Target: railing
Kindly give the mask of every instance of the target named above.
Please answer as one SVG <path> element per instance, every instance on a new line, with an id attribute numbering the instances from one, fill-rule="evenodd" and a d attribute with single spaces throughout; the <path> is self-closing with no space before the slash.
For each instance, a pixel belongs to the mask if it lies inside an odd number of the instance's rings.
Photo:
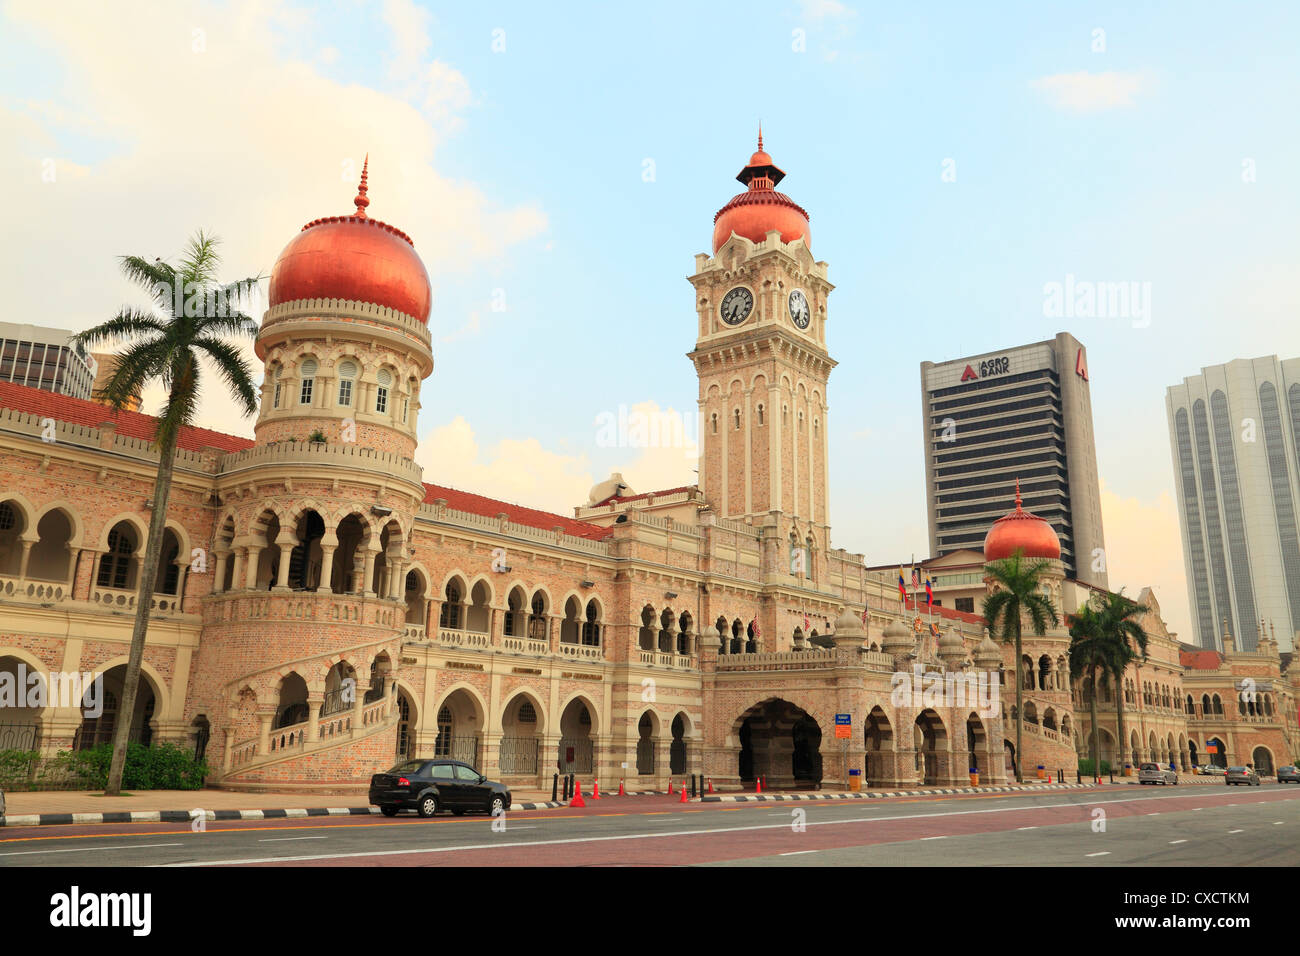
<path id="1" fill-rule="evenodd" d="M 788 652 L 775 652 L 720 656 L 718 662 L 718 670 L 739 669 L 767 669 L 778 670 L 820 668 L 834 665 L 836 658 L 836 650 L 811 650 Z"/>
<path id="2" fill-rule="evenodd" d="M 278 753 L 286 750 L 303 748 L 307 724 L 303 723 L 292 727 L 279 729 L 272 733 L 269 744 L 271 753 Z"/>
<path id="3" fill-rule="evenodd" d="M 490 636 L 485 632 L 475 632 L 463 630 L 438 628 L 438 641 L 445 645 L 475 647 L 485 648 L 490 646 Z"/>
<path id="4" fill-rule="evenodd" d="M 549 648 L 548 641 L 508 636 L 503 638 L 502 647 L 506 650 L 520 653 L 539 654 L 546 654 Z"/>
<path id="5" fill-rule="evenodd" d="M 403 638 L 407 641 L 423 641 L 426 636 L 426 630 L 425 625 L 419 624 L 405 624 L 403 631 Z"/>
<path id="6" fill-rule="evenodd" d="M 604 658 L 602 646 L 595 646 L 560 642 L 559 646 L 561 654 L 578 658 L 598 660 Z"/>
<path id="7" fill-rule="evenodd" d="M 41 735 L 41 729 L 39 724 L 7 724 L 0 726 L 0 750 L 38 751 Z"/>
<path id="8" fill-rule="evenodd" d="M 637 773 L 643 775 L 654 774 L 655 765 L 654 738 L 640 738 L 637 743 Z"/>
<path id="9" fill-rule="evenodd" d="M 63 600 L 65 596 L 71 596 L 71 591 L 67 583 L 42 581 L 5 576 L 0 576 L 0 598 L 29 601 L 35 603 L 51 603 Z"/>
<path id="10" fill-rule="evenodd" d="M 248 741 L 242 742 L 233 746 L 231 756 L 231 768 L 237 767 L 249 762 L 256 756 L 259 740 L 253 739 Z"/>
<path id="11" fill-rule="evenodd" d="M 451 736 L 440 731 L 435 741 L 434 750 L 435 757 L 456 759 L 477 768 L 479 764 L 479 752 L 480 738 L 476 736 Z"/>
<path id="12" fill-rule="evenodd" d="M 640 662 L 643 664 L 654 664 L 656 661 L 656 656 L 654 652 L 648 651 L 640 651 L 639 654 Z"/>
<path id="13" fill-rule="evenodd" d="M 538 773 L 540 740 L 535 737 L 503 737 L 500 742 L 499 757 L 499 771 L 504 775 L 532 775 Z"/>
<path id="14" fill-rule="evenodd" d="M 92 603 L 115 610 L 134 610 L 137 604 L 138 592 L 134 589 L 127 589 L 93 586 L 91 590 L 90 599 Z M 163 613 L 178 613 L 183 596 L 155 593 L 150 603 L 150 609 Z"/>
<path id="15" fill-rule="evenodd" d="M 345 713 L 326 718 L 322 717 L 318 728 L 317 739 L 322 740 L 332 739 L 347 733 L 352 729 L 352 714 L 350 710 Z"/>
<path id="16" fill-rule="evenodd" d="M 388 702 L 386 699 L 381 699 L 365 706 L 362 711 L 362 727 L 368 727 L 380 724 L 384 721 Z"/>
<path id="17" fill-rule="evenodd" d="M 594 751 L 593 742 L 589 737 L 567 737 L 561 739 L 557 759 L 557 769 L 562 773 L 575 773 L 584 774 L 592 772 Z"/>

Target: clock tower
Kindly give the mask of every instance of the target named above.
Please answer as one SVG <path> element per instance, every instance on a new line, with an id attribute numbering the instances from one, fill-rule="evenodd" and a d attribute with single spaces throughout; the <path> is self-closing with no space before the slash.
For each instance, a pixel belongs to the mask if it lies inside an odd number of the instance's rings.
<path id="1" fill-rule="evenodd" d="M 828 538 L 827 380 L 834 363 L 824 344 L 828 297 L 833 287 L 827 278 L 827 264 L 812 258 L 808 213 L 775 187 L 785 176 L 764 150 L 760 130 L 757 150 L 736 178 L 747 187 L 716 214 L 711 255 L 698 254 L 692 282 L 698 319 L 697 343 L 690 355 L 699 379 L 701 452 L 699 484 L 716 515 L 777 526 L 782 537 L 815 553 L 825 550 Z"/>

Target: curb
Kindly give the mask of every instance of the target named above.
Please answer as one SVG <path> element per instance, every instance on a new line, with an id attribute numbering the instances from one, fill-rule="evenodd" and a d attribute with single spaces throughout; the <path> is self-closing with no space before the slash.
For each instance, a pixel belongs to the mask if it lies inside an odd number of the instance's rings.
<path id="1" fill-rule="evenodd" d="M 168 810 L 164 811 L 128 811 L 92 813 L 61 813 L 0 816 L 0 828 L 26 826 L 71 825 L 117 823 L 185 823 L 196 819 L 199 811 Z M 256 821 L 274 819 L 379 815 L 381 811 L 376 806 L 345 808 L 315 808 L 202 811 L 206 822 Z M 564 807 L 565 802 L 542 802 L 512 803 L 510 810 L 531 810 Z"/>
<path id="2" fill-rule="evenodd" d="M 1094 784 L 1048 784 L 1036 786 L 1012 786 L 947 788 L 924 790 L 903 790 L 883 792 L 865 791 L 828 794 L 781 793 L 773 794 L 709 795 L 700 798 L 704 802 L 753 802 L 776 801 L 808 801 L 854 799 L 860 800 L 904 796 L 919 796 L 937 794 L 996 793 L 1027 791 L 1031 792 L 1057 790 L 1092 789 Z"/>

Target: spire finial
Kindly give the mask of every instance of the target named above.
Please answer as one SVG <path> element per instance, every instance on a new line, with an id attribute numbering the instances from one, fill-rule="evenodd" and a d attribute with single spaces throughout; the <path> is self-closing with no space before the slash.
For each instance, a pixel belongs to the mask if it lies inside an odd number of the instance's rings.
<path id="1" fill-rule="evenodd" d="M 763 141 L 761 123 L 761 118 L 759 122 L 758 135 L 758 151 L 763 151 Z"/>
<path id="2" fill-rule="evenodd" d="M 368 163 L 368 152 L 365 159 L 358 189 L 358 193 L 354 201 L 356 208 L 355 216 L 359 218 L 366 218 L 365 208 L 370 204 L 367 195 Z"/>
<path id="3" fill-rule="evenodd" d="M 1019 486 L 1018 476 L 1015 480 L 1015 502 L 1017 511 L 1022 510 L 1022 501 Z"/>

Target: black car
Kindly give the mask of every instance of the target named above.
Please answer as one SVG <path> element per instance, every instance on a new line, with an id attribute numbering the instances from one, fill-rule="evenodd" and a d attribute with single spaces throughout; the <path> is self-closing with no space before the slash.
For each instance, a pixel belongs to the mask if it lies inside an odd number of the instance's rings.
<path id="1" fill-rule="evenodd" d="M 431 817 L 441 810 L 448 810 L 457 815 L 470 811 L 494 813 L 507 811 L 511 805 L 511 796 L 505 784 L 491 781 L 463 762 L 449 759 L 416 759 L 403 762 L 386 772 L 372 776 L 369 791 L 369 804 L 378 805 L 385 816 L 394 816 L 400 809 L 414 809 L 423 817 Z"/>

